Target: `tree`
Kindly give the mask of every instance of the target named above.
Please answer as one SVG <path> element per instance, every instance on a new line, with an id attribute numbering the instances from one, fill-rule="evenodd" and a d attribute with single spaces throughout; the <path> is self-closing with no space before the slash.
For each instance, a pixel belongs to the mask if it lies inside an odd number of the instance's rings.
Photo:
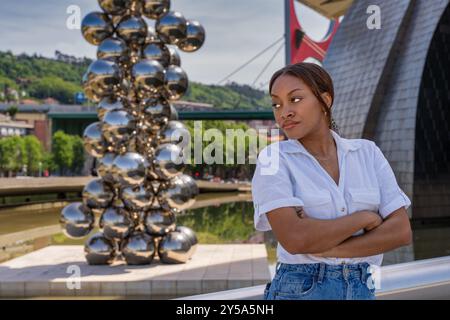
<path id="1" fill-rule="evenodd" d="M 27 172 L 31 175 L 38 173 L 40 168 L 39 163 L 43 164 L 43 148 L 41 143 L 37 137 L 33 135 L 30 135 L 23 137 L 26 152 L 27 156 Z"/>
<path id="2" fill-rule="evenodd" d="M 43 164 L 42 169 L 45 170 L 53 171 L 57 169 L 57 167 L 54 163 L 53 158 L 53 156 L 51 152 L 44 152 L 43 155 L 43 161 L 42 159 Z"/>
<path id="3" fill-rule="evenodd" d="M 16 136 L 13 136 L 0 139 L 0 167 L 2 172 L 7 174 L 7 176 L 12 176 L 13 173 L 20 171 L 27 162 L 27 157 L 25 145 L 24 140 L 20 137 Z"/>
<path id="4" fill-rule="evenodd" d="M 10 119 L 14 119 L 16 114 L 17 114 L 18 110 L 18 106 L 16 105 L 12 105 L 10 106 L 6 109 L 6 113 L 12 118 Z"/>
<path id="5" fill-rule="evenodd" d="M 74 158 L 73 147 L 73 139 L 68 135 L 63 132 L 64 131 L 59 130 L 53 135 L 52 148 L 53 157 L 53 161 L 56 167 L 61 175 L 65 173 L 68 169 L 72 167 L 73 162 Z"/>
<path id="6" fill-rule="evenodd" d="M 71 136 L 72 141 L 73 157 L 73 163 L 71 167 L 72 172 L 75 174 L 80 175 L 84 165 L 85 157 L 85 153 L 83 141 L 81 137 L 76 135 L 72 135 L 74 136 Z"/>

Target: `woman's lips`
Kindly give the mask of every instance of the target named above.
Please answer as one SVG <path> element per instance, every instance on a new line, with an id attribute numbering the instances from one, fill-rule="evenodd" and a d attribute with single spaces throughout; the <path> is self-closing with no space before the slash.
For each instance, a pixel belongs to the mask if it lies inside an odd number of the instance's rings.
<path id="1" fill-rule="evenodd" d="M 294 127 L 298 125 L 299 123 L 300 122 L 296 122 L 294 123 L 293 123 L 283 126 L 283 129 L 289 129 Z"/>

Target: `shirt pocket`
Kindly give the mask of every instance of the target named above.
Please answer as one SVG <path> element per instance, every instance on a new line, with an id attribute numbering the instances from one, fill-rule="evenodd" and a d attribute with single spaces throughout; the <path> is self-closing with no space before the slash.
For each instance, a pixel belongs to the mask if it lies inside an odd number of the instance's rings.
<path id="1" fill-rule="evenodd" d="M 334 218 L 334 213 L 335 209 L 333 203 L 330 192 L 326 189 L 312 192 L 302 192 L 301 199 L 303 200 L 304 204 L 303 208 L 307 216 L 318 219 L 330 219 Z"/>
<path id="2" fill-rule="evenodd" d="M 349 200 L 349 212 L 353 213 L 357 211 L 366 210 L 376 212 L 378 212 L 380 204 L 380 194 L 378 188 L 369 188 L 366 187 L 362 188 L 348 188 Z"/>

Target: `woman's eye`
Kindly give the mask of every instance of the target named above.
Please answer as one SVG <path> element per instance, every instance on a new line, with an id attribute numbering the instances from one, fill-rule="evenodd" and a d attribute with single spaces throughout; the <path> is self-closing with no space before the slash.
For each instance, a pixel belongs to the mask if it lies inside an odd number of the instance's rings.
<path id="1" fill-rule="evenodd" d="M 276 109 L 279 108 L 280 105 L 276 103 L 272 103 L 272 107 Z"/>
<path id="2" fill-rule="evenodd" d="M 292 97 L 292 102 L 298 102 L 303 99 L 299 97 L 294 97 L 293 99 Z"/>

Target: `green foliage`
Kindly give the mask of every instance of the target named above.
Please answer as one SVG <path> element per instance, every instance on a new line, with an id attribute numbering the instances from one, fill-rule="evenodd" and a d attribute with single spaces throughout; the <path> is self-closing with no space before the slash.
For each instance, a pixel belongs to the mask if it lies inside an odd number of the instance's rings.
<path id="1" fill-rule="evenodd" d="M 63 132 L 64 131 L 58 130 L 60 131 L 55 132 L 53 136 L 52 145 L 53 161 L 57 169 L 59 170 L 60 174 L 64 174 L 65 171 L 72 166 L 74 158 L 73 147 L 73 139 L 68 135 Z"/>
<path id="2" fill-rule="evenodd" d="M 39 79 L 34 80 L 28 87 L 28 94 L 33 97 L 41 99 L 49 97 L 52 97 L 64 103 L 74 103 L 74 96 L 76 92 L 82 91 L 81 86 L 70 82 L 65 81 L 57 77 L 52 76 L 50 77 L 46 77 Z"/>
<path id="3" fill-rule="evenodd" d="M 39 140 L 35 135 L 29 135 L 22 138 L 25 148 L 27 156 L 27 170 L 28 174 L 33 175 L 39 172 L 39 163 L 41 163 L 43 169 L 43 162 L 44 152 L 41 144 Z"/>
<path id="4" fill-rule="evenodd" d="M 69 173 L 74 174 L 80 174 L 82 169 L 84 165 L 85 157 L 83 142 L 82 138 L 76 135 L 69 135 L 60 130 L 59 130 L 53 135 L 52 146 L 52 157 L 54 168 L 58 170 L 61 175 Z"/>
<path id="5" fill-rule="evenodd" d="M 270 99 L 266 93 L 262 91 L 254 89 L 246 85 L 241 85 L 234 83 L 225 86 L 209 85 L 204 85 L 199 83 L 191 82 L 190 81 L 188 90 L 186 94 L 183 98 L 185 100 L 212 104 L 216 109 L 226 109 L 230 110 L 235 109 L 249 110 L 260 109 L 270 109 Z"/>
<path id="6" fill-rule="evenodd" d="M 10 117 L 14 119 L 14 118 L 18 111 L 18 106 L 16 105 L 10 105 L 6 110 L 6 112 Z"/>
<path id="7" fill-rule="evenodd" d="M 13 136 L 0 139 L 0 170 L 8 175 L 12 172 L 16 172 L 22 169 L 23 165 L 27 163 L 27 156 L 26 149 L 24 141 L 21 137 L 16 136 Z"/>
<path id="8" fill-rule="evenodd" d="M 0 175 L 10 176 L 22 171 L 23 167 L 26 166 L 27 170 L 27 175 L 36 176 L 39 174 L 39 162 L 43 163 L 42 164 L 41 170 L 49 169 L 53 169 L 52 159 L 51 154 L 45 152 L 41 143 L 37 137 L 33 135 L 29 135 L 25 136 L 17 136 L 5 137 L 0 139 Z"/>
<path id="9" fill-rule="evenodd" d="M 80 136 L 74 135 L 72 137 L 71 135 L 72 142 L 73 158 L 73 162 L 71 167 L 71 171 L 76 174 L 80 175 L 83 168 L 85 159 L 85 152 L 83 143 L 83 139 Z"/>
<path id="10" fill-rule="evenodd" d="M 43 57 L 35 56 L 37 55 L 31 56 L 24 54 L 16 56 L 9 52 L 0 52 L 0 75 L 13 80 L 20 78 L 33 78 L 56 77 L 68 82 L 76 83 L 80 83 L 83 74 L 92 60 L 86 59 L 81 63 L 77 64 L 71 64 Z"/>
<path id="11" fill-rule="evenodd" d="M 43 164 L 43 167 L 42 165 L 43 170 L 46 170 L 53 171 L 57 169 L 57 167 L 55 164 L 53 160 L 53 156 L 51 152 L 45 152 L 44 151 L 42 160 Z"/>
<path id="12" fill-rule="evenodd" d="M 5 89 L 6 88 L 18 89 L 18 85 L 12 80 L 5 76 L 0 75 L 0 91 L 2 91 L 2 93 Z"/>

